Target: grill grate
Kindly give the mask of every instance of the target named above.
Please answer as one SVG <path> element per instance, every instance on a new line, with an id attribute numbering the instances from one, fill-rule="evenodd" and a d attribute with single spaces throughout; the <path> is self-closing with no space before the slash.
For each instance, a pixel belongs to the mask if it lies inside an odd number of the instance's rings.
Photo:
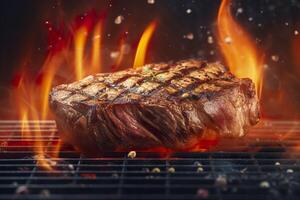
<path id="1" fill-rule="evenodd" d="M 54 151 L 59 139 L 54 121 L 29 121 L 24 124 L 18 121 L 0 121 L 0 199 L 202 199 L 295 199 L 300 199 L 300 154 L 299 150 L 300 144 L 300 122 L 288 121 L 264 121 L 254 128 L 246 138 L 237 140 L 221 140 L 215 148 L 208 152 L 174 153 L 166 158 L 162 158 L 158 153 L 150 152 L 138 152 L 136 158 L 130 159 L 125 152 L 108 153 L 100 158 L 86 158 L 74 151 L 71 147 L 63 146 L 59 158 L 51 160 L 58 170 L 50 172 L 39 168 L 33 157 L 32 146 L 34 142 L 39 141 L 47 145 L 49 155 Z M 40 133 L 34 136 L 25 133 L 21 138 L 22 126 L 25 131 Z"/>

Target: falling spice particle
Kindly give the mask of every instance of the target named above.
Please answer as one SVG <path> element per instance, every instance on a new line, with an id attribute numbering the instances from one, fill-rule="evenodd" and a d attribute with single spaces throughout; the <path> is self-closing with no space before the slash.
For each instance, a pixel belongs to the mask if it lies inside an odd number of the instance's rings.
<path id="1" fill-rule="evenodd" d="M 245 168 L 240 171 L 241 173 L 245 173 L 247 170 L 247 168 Z"/>
<path id="2" fill-rule="evenodd" d="M 215 183 L 215 185 L 220 188 L 222 189 L 226 189 L 227 187 L 227 179 L 225 175 L 220 175 L 216 178 Z"/>
<path id="3" fill-rule="evenodd" d="M 275 166 L 279 166 L 280 164 L 280 162 L 276 162 L 275 165 Z"/>
<path id="4" fill-rule="evenodd" d="M 265 181 L 263 181 L 260 183 L 260 187 L 263 188 L 269 188 L 270 186 L 269 182 Z"/>
<path id="5" fill-rule="evenodd" d="M 286 172 L 289 173 L 294 173 L 294 170 L 292 169 L 287 169 Z"/>
<path id="6" fill-rule="evenodd" d="M 205 171 L 204 170 L 202 167 L 198 167 L 197 170 L 198 173 L 201 172 Z"/>
<path id="7" fill-rule="evenodd" d="M 189 14 L 193 11 L 191 9 L 187 9 L 186 12 L 188 14 Z"/>
<path id="8" fill-rule="evenodd" d="M 130 151 L 127 156 L 132 159 L 134 159 L 136 156 L 136 152 L 134 151 Z"/>
<path id="9" fill-rule="evenodd" d="M 18 194 L 28 194 L 29 192 L 29 190 L 27 186 L 25 185 L 19 185 L 21 186 L 17 187 L 15 193 Z"/>
<path id="10" fill-rule="evenodd" d="M 162 171 L 160 169 L 156 167 L 157 168 L 153 168 L 151 172 L 154 173 L 160 173 Z"/>
<path id="11" fill-rule="evenodd" d="M 299 35 L 299 31 L 295 30 L 294 33 L 294 35 Z"/>
<path id="12" fill-rule="evenodd" d="M 174 173 L 175 172 L 175 168 L 174 167 L 170 167 L 169 169 L 168 167 L 168 172 L 170 173 Z"/>
<path id="13" fill-rule="evenodd" d="M 71 170 L 74 170 L 74 165 L 70 164 L 68 164 L 68 168 Z"/>

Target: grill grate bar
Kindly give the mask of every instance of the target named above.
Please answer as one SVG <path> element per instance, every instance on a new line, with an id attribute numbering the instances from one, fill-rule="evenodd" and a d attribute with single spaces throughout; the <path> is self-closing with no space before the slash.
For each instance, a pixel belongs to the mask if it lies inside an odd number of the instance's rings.
<path id="1" fill-rule="evenodd" d="M 46 145 L 47 153 L 51 154 L 55 153 L 55 149 L 60 140 L 56 132 L 57 127 L 54 121 L 29 121 L 25 122 L 13 121 L 0 121 L 0 199 L 82 199 L 198 199 L 207 192 L 207 199 L 285 199 L 300 199 L 300 154 L 297 150 L 300 144 L 300 122 L 294 121 L 264 121 L 252 130 L 245 138 L 237 140 L 229 139 L 220 140 L 216 148 L 208 152 L 179 152 L 173 153 L 167 157 L 161 157 L 160 153 L 150 152 L 137 152 L 137 158 L 129 159 L 126 152 L 107 152 L 100 158 L 89 158 L 79 154 L 72 147 L 63 145 L 59 158 L 52 158 L 57 163 L 55 167 L 56 171 L 46 171 L 38 167 L 34 157 L 33 147 L 37 147 L 35 142 L 39 141 Z M 27 187 L 29 191 L 25 194 L 16 194 L 17 189 L 22 186 Z M 218 177 L 226 177 L 226 188 L 219 186 Z M 269 188 L 261 188 L 261 182 L 268 182 Z M 168 172 L 168 167 L 175 167 L 175 173 Z M 156 173 L 152 172 L 152 168 L 159 168 L 160 172 Z M 28 127 L 28 133 L 24 132 L 24 127 Z M 200 166 L 204 170 L 197 170 Z M 202 163 L 198 167 L 197 163 Z"/>

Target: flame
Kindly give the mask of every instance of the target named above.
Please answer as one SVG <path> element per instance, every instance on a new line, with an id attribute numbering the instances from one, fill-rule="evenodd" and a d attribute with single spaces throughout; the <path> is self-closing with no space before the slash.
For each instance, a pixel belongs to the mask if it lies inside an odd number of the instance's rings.
<path id="1" fill-rule="evenodd" d="M 41 115 L 42 113 L 41 119 L 43 120 L 47 119 L 49 112 L 49 107 L 48 102 L 49 92 L 50 92 L 53 80 L 58 67 L 61 63 L 62 62 L 61 55 L 57 55 L 59 56 L 55 56 L 54 58 L 50 57 L 45 61 L 43 73 L 44 76 L 43 79 L 41 86 L 41 101 L 42 103 L 41 108 L 42 106 Z"/>
<path id="2" fill-rule="evenodd" d="M 43 125 L 38 123 L 42 120 L 47 120 L 53 118 L 49 109 L 49 94 L 53 85 L 63 84 L 64 83 L 82 79 L 85 75 L 102 72 L 102 41 L 104 20 L 106 15 L 102 13 L 96 22 L 97 16 L 93 11 L 83 16 L 76 18 L 74 23 L 71 24 L 71 29 L 66 29 L 64 24 L 60 27 L 55 27 L 47 20 L 45 24 L 49 32 L 48 39 L 48 50 L 41 68 L 36 74 L 27 74 L 25 69 L 20 70 L 13 81 L 12 105 L 17 109 L 19 119 L 22 120 L 21 125 L 21 131 L 24 138 L 28 136 L 34 138 L 33 149 L 35 153 L 35 158 L 39 167 L 51 171 L 56 170 L 55 163 L 52 158 L 58 158 L 62 144 L 61 140 L 51 145 L 51 152 L 48 151 L 48 145 L 41 140 Z M 152 22 L 145 30 L 140 41 L 136 56 L 136 65 L 143 65 L 145 58 L 147 46 L 156 26 L 156 22 Z M 115 62 L 118 67 L 123 61 L 125 56 L 129 51 L 129 45 L 126 45 L 126 37 L 121 37 L 119 48 L 119 54 Z M 54 132 L 49 134 L 54 136 Z"/>
<path id="3" fill-rule="evenodd" d="M 94 29 L 93 39 L 92 48 L 92 64 L 91 62 L 92 69 L 92 73 L 95 73 L 100 71 L 101 61 L 101 42 L 102 34 L 101 36 L 103 24 L 101 20 L 100 22 L 97 23 Z"/>
<path id="4" fill-rule="evenodd" d="M 137 68 L 144 65 L 145 64 L 145 60 L 147 48 L 150 40 L 155 30 L 157 25 L 156 21 L 152 21 L 154 22 L 151 22 L 143 33 L 141 38 L 139 42 L 135 57 L 133 67 L 136 68 Z"/>
<path id="5" fill-rule="evenodd" d="M 250 78 L 255 84 L 256 89 L 259 96 L 261 95 L 262 85 L 262 59 L 259 58 L 259 52 L 255 45 L 255 41 L 246 32 L 234 19 L 232 15 L 230 10 L 231 0 L 223 0 L 219 9 L 217 23 L 218 42 L 224 56 L 227 64 L 233 74 L 240 78 Z"/>
<path id="6" fill-rule="evenodd" d="M 79 80 L 83 78 L 84 74 L 83 68 L 84 56 L 84 51 L 87 38 L 87 33 L 88 31 L 86 27 L 85 26 L 81 26 L 78 31 L 77 30 L 74 37 L 75 47 L 75 59 L 76 79 Z"/>

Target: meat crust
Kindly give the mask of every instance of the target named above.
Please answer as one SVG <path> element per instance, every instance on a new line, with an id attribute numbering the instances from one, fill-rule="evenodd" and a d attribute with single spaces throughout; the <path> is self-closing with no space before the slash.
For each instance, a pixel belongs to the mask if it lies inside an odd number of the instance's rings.
<path id="1" fill-rule="evenodd" d="M 66 142 L 72 144 L 86 154 L 95 155 L 118 149 L 140 149 L 158 147 L 164 147 L 176 150 L 184 149 L 195 140 L 201 139 L 205 132 L 212 131 L 223 137 L 240 137 L 245 135 L 249 127 L 256 124 L 259 119 L 259 106 L 253 82 L 248 78 L 238 79 L 219 63 L 207 63 L 203 61 L 191 59 L 172 63 L 149 64 L 137 69 L 133 69 L 112 73 L 103 73 L 89 76 L 79 81 L 54 87 L 50 94 L 50 106 L 55 115 L 62 139 Z"/>

